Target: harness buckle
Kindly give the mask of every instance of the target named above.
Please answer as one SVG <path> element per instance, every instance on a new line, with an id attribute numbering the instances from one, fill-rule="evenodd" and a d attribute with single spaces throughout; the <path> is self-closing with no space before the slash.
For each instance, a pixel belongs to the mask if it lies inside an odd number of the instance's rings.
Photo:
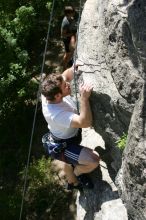
<path id="1" fill-rule="evenodd" d="M 54 148 L 52 149 L 54 153 L 61 153 L 66 147 L 67 149 L 67 143 L 65 142 L 61 143 L 56 143 Z"/>

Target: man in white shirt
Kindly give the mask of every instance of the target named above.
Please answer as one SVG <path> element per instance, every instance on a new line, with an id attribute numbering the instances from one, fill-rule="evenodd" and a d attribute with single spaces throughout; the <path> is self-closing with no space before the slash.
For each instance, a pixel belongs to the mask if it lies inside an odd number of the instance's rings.
<path id="1" fill-rule="evenodd" d="M 68 186 L 74 188 L 79 185 L 89 188 L 93 187 L 91 180 L 85 174 L 89 173 L 95 169 L 99 164 L 99 156 L 89 148 L 80 145 L 81 137 L 81 128 L 85 128 L 92 125 L 92 116 L 89 102 L 89 98 L 91 94 L 93 88 L 91 84 L 87 83 L 80 85 L 80 112 L 78 115 L 77 111 L 76 106 L 71 97 L 71 91 L 70 82 L 73 78 L 74 71 L 72 67 L 63 72 L 63 74 L 51 74 L 46 77 L 43 81 L 41 86 L 42 98 L 42 109 L 45 120 L 46 119 L 50 133 L 48 138 L 52 144 L 48 151 L 51 154 L 52 158 L 60 160 L 64 162 L 64 171 L 66 175 L 68 182 Z M 63 144 L 60 146 L 65 146 L 58 154 L 58 148 L 59 144 Z"/>

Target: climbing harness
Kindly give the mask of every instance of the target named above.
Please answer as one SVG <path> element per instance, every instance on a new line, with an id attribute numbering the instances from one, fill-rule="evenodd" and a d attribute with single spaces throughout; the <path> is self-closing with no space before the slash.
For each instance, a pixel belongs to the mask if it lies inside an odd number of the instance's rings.
<path id="1" fill-rule="evenodd" d="M 42 140 L 43 146 L 47 154 L 48 155 L 53 159 L 57 157 L 59 157 L 62 161 L 66 162 L 66 160 L 64 154 L 65 149 L 70 145 L 68 144 L 77 144 L 81 142 L 81 134 L 82 130 L 80 129 L 79 129 L 76 135 L 73 137 L 66 139 L 60 139 L 54 136 L 50 131 L 44 135 L 43 134 Z"/>
<path id="2" fill-rule="evenodd" d="M 28 170 L 30 159 L 31 150 L 32 146 L 32 142 L 34 133 L 34 129 L 35 125 L 36 117 L 38 106 L 40 94 L 40 90 L 41 86 L 39 83 L 39 88 L 37 94 L 37 98 L 35 110 L 34 115 L 32 127 L 31 137 L 30 139 L 29 150 L 28 155 L 27 162 L 25 170 L 24 184 L 23 189 L 21 205 L 19 219 L 20 220 L 22 219 L 23 206 L 24 202 L 24 198 L 26 191 L 26 187 L 28 172 Z M 40 76 L 41 80 L 40 80 L 41 82 L 43 77 L 42 77 L 44 69 L 46 53 L 48 44 L 49 37 L 51 25 L 53 15 L 55 0 L 53 0 L 52 4 L 52 8 L 51 9 L 49 22 L 48 26 L 48 30 L 47 34 L 45 47 L 43 55 L 43 59 L 42 63 Z"/>
<path id="3" fill-rule="evenodd" d="M 53 142 L 55 141 L 51 138 L 51 134 L 49 133 L 45 134 L 42 138 L 42 142 L 44 147 L 47 151 L 50 156 L 53 152 L 54 153 L 57 154 L 62 152 L 62 150 L 63 152 L 66 147 L 67 149 L 67 143 L 65 142 Z"/>
<path id="4" fill-rule="evenodd" d="M 60 141 L 57 142 L 53 139 L 50 132 L 46 133 L 44 136 L 43 134 L 42 140 L 43 146 L 47 155 L 51 157 L 53 159 L 59 156 L 60 156 L 61 160 L 65 162 L 64 151 L 67 147 L 67 143 L 65 141 L 63 142 L 58 142 Z"/>

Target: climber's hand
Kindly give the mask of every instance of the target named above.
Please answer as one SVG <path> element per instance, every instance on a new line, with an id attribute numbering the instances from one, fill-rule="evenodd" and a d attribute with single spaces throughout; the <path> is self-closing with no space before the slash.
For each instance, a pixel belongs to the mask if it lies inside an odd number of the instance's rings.
<path id="1" fill-rule="evenodd" d="M 85 82 L 87 83 L 83 83 L 79 86 L 79 90 L 80 92 L 81 98 L 86 99 L 88 99 L 90 96 L 93 89 L 93 85 L 90 83 Z"/>

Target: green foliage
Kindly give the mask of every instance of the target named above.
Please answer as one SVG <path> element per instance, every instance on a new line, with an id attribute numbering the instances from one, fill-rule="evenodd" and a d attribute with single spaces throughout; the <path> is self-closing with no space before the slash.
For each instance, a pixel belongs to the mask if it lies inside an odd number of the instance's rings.
<path id="1" fill-rule="evenodd" d="M 29 165 L 27 177 L 27 187 L 24 199 L 23 214 L 23 219 L 37 219 L 35 220 L 44 219 L 61 219 L 63 212 L 69 208 L 68 198 L 69 194 L 65 192 L 63 188 L 59 183 L 56 173 L 52 170 L 51 165 L 51 161 L 43 157 L 38 160 L 33 159 L 32 163 Z M 21 206 L 22 194 L 24 184 L 25 174 L 25 169 L 19 173 L 19 179 L 17 175 L 17 187 L 10 187 L 8 182 L 6 187 L 8 188 L 4 187 L 0 189 L 0 206 L 1 218 L 6 220 L 10 219 L 12 220 L 19 219 L 19 217 Z M 16 169 L 14 162 L 15 161 L 11 161 L 10 165 L 14 169 Z M 13 177 L 10 174 L 9 178 Z M 18 182 L 18 179 L 22 180 Z M 14 159 L 13 157 L 10 159 Z"/>
<path id="2" fill-rule="evenodd" d="M 0 25 L 0 106 L 0 178 L 0 212 L 1 219 L 9 220 L 18 219 L 19 215 L 22 193 L 21 195 L 22 181 L 20 186 L 20 180 L 18 174 L 23 168 L 26 159 L 32 125 L 34 110 L 34 105 L 36 101 L 38 86 L 38 81 L 36 80 L 41 69 L 42 59 L 42 53 L 44 49 L 45 40 L 47 32 L 49 18 L 53 0 L 10 0 L 1 0 L 0 9 L 1 22 Z M 43 212 L 47 216 L 46 219 L 59 219 L 61 218 L 56 218 L 55 213 L 63 209 L 68 209 L 67 196 L 60 185 L 55 181 L 54 176 L 50 168 L 50 162 L 44 158 L 38 161 L 34 160 L 31 165 L 29 171 L 28 189 L 26 194 L 24 211 L 25 219 L 45 219 Z M 64 5 L 68 4 L 69 0 L 63 0 L 59 1 L 56 1 L 54 10 L 50 36 L 55 39 L 57 35 L 60 39 L 60 24 L 63 13 Z M 41 135 L 40 134 L 36 134 L 37 138 Z M 42 133 L 42 129 L 42 123 L 40 129 Z"/>
<path id="3" fill-rule="evenodd" d="M 51 165 L 51 161 L 43 157 L 37 161 L 34 159 L 29 168 L 28 177 L 28 185 L 27 192 L 25 197 L 24 212 L 24 218 L 26 219 L 34 215 L 36 216 L 36 219 L 41 219 L 44 215 L 50 219 L 56 219 L 57 214 L 58 212 L 60 216 L 62 212 L 63 211 L 60 211 L 68 208 L 68 201 L 67 203 L 68 194 L 64 192 L 64 189 L 60 186 L 58 181 L 57 180 L 57 174 L 52 170 Z"/>
<path id="4" fill-rule="evenodd" d="M 15 109 L 18 102 L 22 102 L 28 99 L 26 98 L 32 99 L 36 98 L 36 95 L 38 87 L 34 86 L 33 87 L 34 81 L 31 81 L 32 75 L 34 74 L 33 71 L 39 69 L 33 64 L 32 53 L 34 58 L 35 48 L 41 47 L 40 32 L 40 27 L 38 24 L 38 11 L 31 5 L 27 1 L 22 3 L 27 4 L 19 7 L 17 3 L 13 4 L 16 6 L 15 11 L 12 16 L 11 10 L 7 10 L 8 8 L 6 4 L 3 4 L 0 13 L 2 17 L 2 21 L 0 27 L 0 43 L 1 47 L 0 60 L 0 91 L 1 95 L 0 100 L 0 118 L 4 120 L 4 115 L 9 114 L 9 106 L 11 106 L 11 109 Z M 40 2 L 42 9 L 45 7 L 41 1 Z M 40 54 L 36 53 L 36 57 Z M 4 13 L 5 10 L 8 13 Z M 34 89 L 32 92 L 32 88 Z M 49 11 L 46 12 L 49 13 Z M 42 53 L 42 47 L 41 50 Z"/>
<path id="5" fill-rule="evenodd" d="M 28 7 L 24 6 L 22 6 L 16 10 L 16 16 L 14 20 L 12 22 L 13 27 L 14 25 L 14 29 L 16 33 L 17 37 L 17 39 L 22 46 L 28 38 L 30 34 L 30 33 L 35 27 L 35 17 L 36 15 L 33 7 L 32 6 Z"/>
<path id="6" fill-rule="evenodd" d="M 0 93 L 1 91 L 0 106 L 1 106 L 0 117 L 2 119 L 6 119 L 5 115 L 9 114 L 9 106 L 11 106 L 11 109 L 14 109 L 20 99 L 19 91 L 23 88 L 27 87 L 28 89 L 28 80 L 29 80 L 31 76 L 28 71 L 27 68 L 27 64 L 29 60 L 29 55 L 26 49 L 22 48 L 22 42 L 20 45 L 19 41 L 19 37 L 17 33 L 15 32 L 15 28 L 13 22 L 7 19 L 6 19 L 4 24 L 0 26 L 0 40 L 2 51 L 0 55 L 1 64 L 0 79 L 1 77 L 0 84 Z M 26 26 L 21 23 L 21 27 L 25 27 Z"/>
<path id="7" fill-rule="evenodd" d="M 123 134 L 120 139 L 116 142 L 119 149 L 122 151 L 125 149 L 127 138 L 127 134 L 123 133 Z"/>
<path id="8" fill-rule="evenodd" d="M 0 61 L 0 123 L 2 128 L 4 123 L 9 123 L 10 117 L 15 117 L 15 110 L 20 104 L 24 105 L 29 102 L 33 104 L 37 96 L 38 84 L 39 83 L 34 80 L 31 79 L 40 72 L 41 68 L 42 56 L 40 59 L 40 55 L 44 48 L 45 38 L 47 33 L 48 23 L 50 12 L 52 5 L 52 0 L 35 0 L 37 1 L 29 0 L 21 0 L 19 1 L 13 0 L 9 2 L 8 0 L 2 0 L 0 8 L 1 21 L 0 28 L 0 44 L 1 46 Z M 70 1 L 63 1 L 56 2 L 54 9 L 53 18 L 53 23 L 51 29 L 57 24 L 58 26 L 58 20 L 63 11 L 64 5 Z M 56 37 L 54 32 L 52 30 L 53 35 Z M 56 27 L 57 30 L 61 28 Z M 6 141 L 8 138 L 6 135 Z"/>
<path id="9" fill-rule="evenodd" d="M 28 191 L 31 192 L 32 192 L 41 186 L 48 185 L 48 182 L 52 183 L 54 181 L 53 174 L 51 167 L 51 160 L 48 159 L 48 160 L 44 157 L 41 158 L 43 159 L 35 160 L 35 158 L 34 158 L 32 163 L 30 164 L 29 169 L 28 177 L 29 181 L 29 186 Z M 24 171 L 20 173 L 24 176 L 25 172 Z"/>
<path id="10" fill-rule="evenodd" d="M 40 56 L 44 48 L 45 38 L 47 33 L 48 23 L 52 6 L 52 0 L 35 0 L 37 1 L 29 0 L 22 0 L 20 1 L 12 0 L 10 5 L 8 0 L 2 2 L 0 9 L 0 14 L 2 18 L 0 26 L 0 43 L 1 47 L 0 60 L 0 91 L 1 95 L 0 100 L 0 120 L 5 118 L 2 116 L 9 114 L 9 106 L 11 106 L 11 109 L 15 109 L 19 102 L 26 103 L 28 98 L 34 100 L 36 97 L 38 87 L 37 87 L 35 82 L 31 80 L 33 76 L 39 73 L 41 69 L 40 67 L 42 60 Z M 50 37 L 52 33 L 56 38 L 56 33 L 58 32 L 60 38 L 60 32 L 58 26 L 60 26 L 61 19 L 60 19 L 63 14 L 64 5 L 69 3 L 70 1 L 66 0 L 62 0 L 55 3 L 52 23 Z"/>

